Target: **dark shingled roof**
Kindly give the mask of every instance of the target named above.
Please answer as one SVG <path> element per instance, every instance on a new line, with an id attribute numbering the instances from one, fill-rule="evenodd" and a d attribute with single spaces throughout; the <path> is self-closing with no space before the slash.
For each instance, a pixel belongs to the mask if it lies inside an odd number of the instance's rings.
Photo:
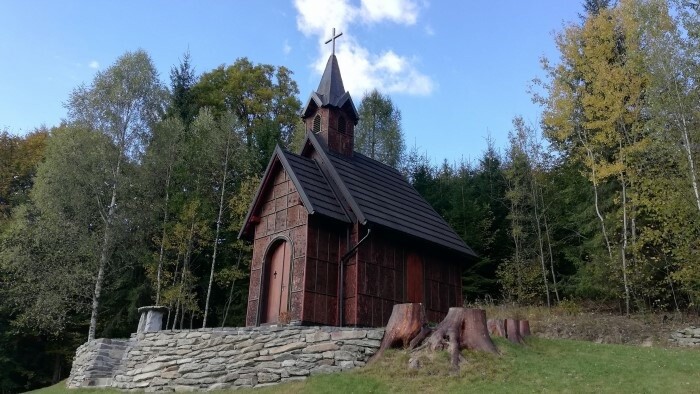
<path id="1" fill-rule="evenodd" d="M 314 160 L 285 151 L 277 146 L 272 156 L 244 221 L 238 236 L 242 238 L 249 236 L 253 217 L 260 207 L 261 197 L 264 191 L 268 189 L 276 172 L 273 170 L 281 165 L 287 173 L 298 192 L 302 203 L 310 215 L 317 214 L 329 217 L 347 223 L 351 223 L 350 219 L 332 190 L 327 180 Z"/>
<path id="2" fill-rule="evenodd" d="M 330 217 L 334 219 L 349 223 L 349 219 L 315 161 L 286 151 L 281 151 L 282 156 L 286 161 L 289 167 L 288 172 L 293 182 L 297 187 L 299 193 L 303 201 L 309 201 L 305 205 L 310 214 L 318 214 Z"/>
<path id="3" fill-rule="evenodd" d="M 406 180 L 398 171 L 377 161 L 355 152 L 352 158 L 343 157 L 327 151 L 327 155 L 355 203 L 366 220 L 448 248 L 469 255 L 476 256 L 472 249 L 463 241 L 445 221 L 430 205 Z"/>

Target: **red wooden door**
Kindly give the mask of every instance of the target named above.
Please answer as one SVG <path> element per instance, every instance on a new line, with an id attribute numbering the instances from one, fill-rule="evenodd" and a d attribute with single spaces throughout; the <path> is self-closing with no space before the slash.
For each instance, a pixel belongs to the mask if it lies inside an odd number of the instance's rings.
<path id="1" fill-rule="evenodd" d="M 288 290 L 290 274 L 290 267 L 289 242 L 281 242 L 274 247 L 269 253 L 266 275 L 266 302 L 262 318 L 261 323 L 274 323 L 278 322 L 281 313 L 286 313 L 288 309 L 287 307 L 289 294 Z"/>
<path id="2" fill-rule="evenodd" d="M 413 303 L 420 303 L 424 302 L 424 268 L 422 259 L 416 253 L 409 253 L 407 257 L 406 278 L 406 301 Z"/>

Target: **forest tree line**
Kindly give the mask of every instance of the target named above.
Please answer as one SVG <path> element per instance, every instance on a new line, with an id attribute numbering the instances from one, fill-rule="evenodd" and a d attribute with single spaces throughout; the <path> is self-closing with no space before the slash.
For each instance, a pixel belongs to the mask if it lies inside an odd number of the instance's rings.
<path id="1" fill-rule="evenodd" d="M 126 52 L 88 84 L 76 87 L 66 101 L 67 118 L 59 126 L 38 128 L 22 137 L 3 130 L 0 138 L 0 392 L 13 392 L 40 386 L 66 377 L 74 349 L 88 337 L 126 337 L 136 328 L 138 306 L 157 304 L 169 306 L 166 324 L 169 329 L 244 325 L 251 249 L 236 237 L 260 178 L 276 145 L 298 152 L 305 132 L 299 117 L 301 103 L 292 72 L 283 66 L 255 64 L 245 57 L 197 75 L 187 54 L 169 72 L 169 83 L 163 83 L 146 51 Z M 676 0 L 586 0 L 579 20 L 566 24 L 555 37 L 560 59 L 542 59 L 545 78 L 533 81 L 531 94 L 544 110 L 539 124 L 529 124 L 516 115 L 505 148 L 491 143 L 476 162 L 439 163 L 416 147 L 405 148 L 399 109 L 382 92 L 367 92 L 360 103 L 355 150 L 398 168 L 480 257 L 462 276 L 465 303 L 485 299 L 551 307 L 562 302 L 594 302 L 622 314 L 642 311 L 697 310 L 700 299 L 700 196 L 698 174 L 700 147 L 700 25 L 697 5 Z"/>

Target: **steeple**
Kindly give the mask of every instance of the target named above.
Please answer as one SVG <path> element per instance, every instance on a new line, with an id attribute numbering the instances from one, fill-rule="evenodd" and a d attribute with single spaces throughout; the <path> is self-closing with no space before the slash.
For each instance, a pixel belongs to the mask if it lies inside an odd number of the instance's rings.
<path id="1" fill-rule="evenodd" d="M 332 105 L 337 107 L 344 95 L 350 96 L 345 90 L 337 59 L 335 55 L 332 53 L 327 62 L 326 67 L 318 87 L 316 93 L 322 100 L 322 106 Z"/>
<path id="2" fill-rule="evenodd" d="M 312 132 L 316 134 L 320 142 L 330 151 L 351 157 L 354 147 L 354 127 L 357 123 L 359 118 L 356 109 L 349 93 L 345 90 L 336 56 L 332 53 L 327 62 L 323 75 L 316 91 L 312 93 L 301 115 L 306 127 L 307 132 Z M 336 35 L 334 29 L 332 38 L 325 43 L 332 42 L 335 46 L 335 39 L 343 33 Z"/>

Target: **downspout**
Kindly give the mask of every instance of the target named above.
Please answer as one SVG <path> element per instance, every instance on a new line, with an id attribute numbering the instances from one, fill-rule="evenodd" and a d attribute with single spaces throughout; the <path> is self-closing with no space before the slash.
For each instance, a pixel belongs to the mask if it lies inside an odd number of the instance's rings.
<path id="1" fill-rule="evenodd" d="M 354 246 L 346 253 L 341 257 L 340 262 L 340 282 L 338 288 L 338 311 L 339 315 L 338 318 L 339 326 L 343 328 L 344 304 L 344 266 L 354 254 L 357 250 L 360 245 L 369 237 L 371 230 L 369 227 L 365 236 Z M 347 243 L 349 246 L 349 228 L 347 231 Z"/>

